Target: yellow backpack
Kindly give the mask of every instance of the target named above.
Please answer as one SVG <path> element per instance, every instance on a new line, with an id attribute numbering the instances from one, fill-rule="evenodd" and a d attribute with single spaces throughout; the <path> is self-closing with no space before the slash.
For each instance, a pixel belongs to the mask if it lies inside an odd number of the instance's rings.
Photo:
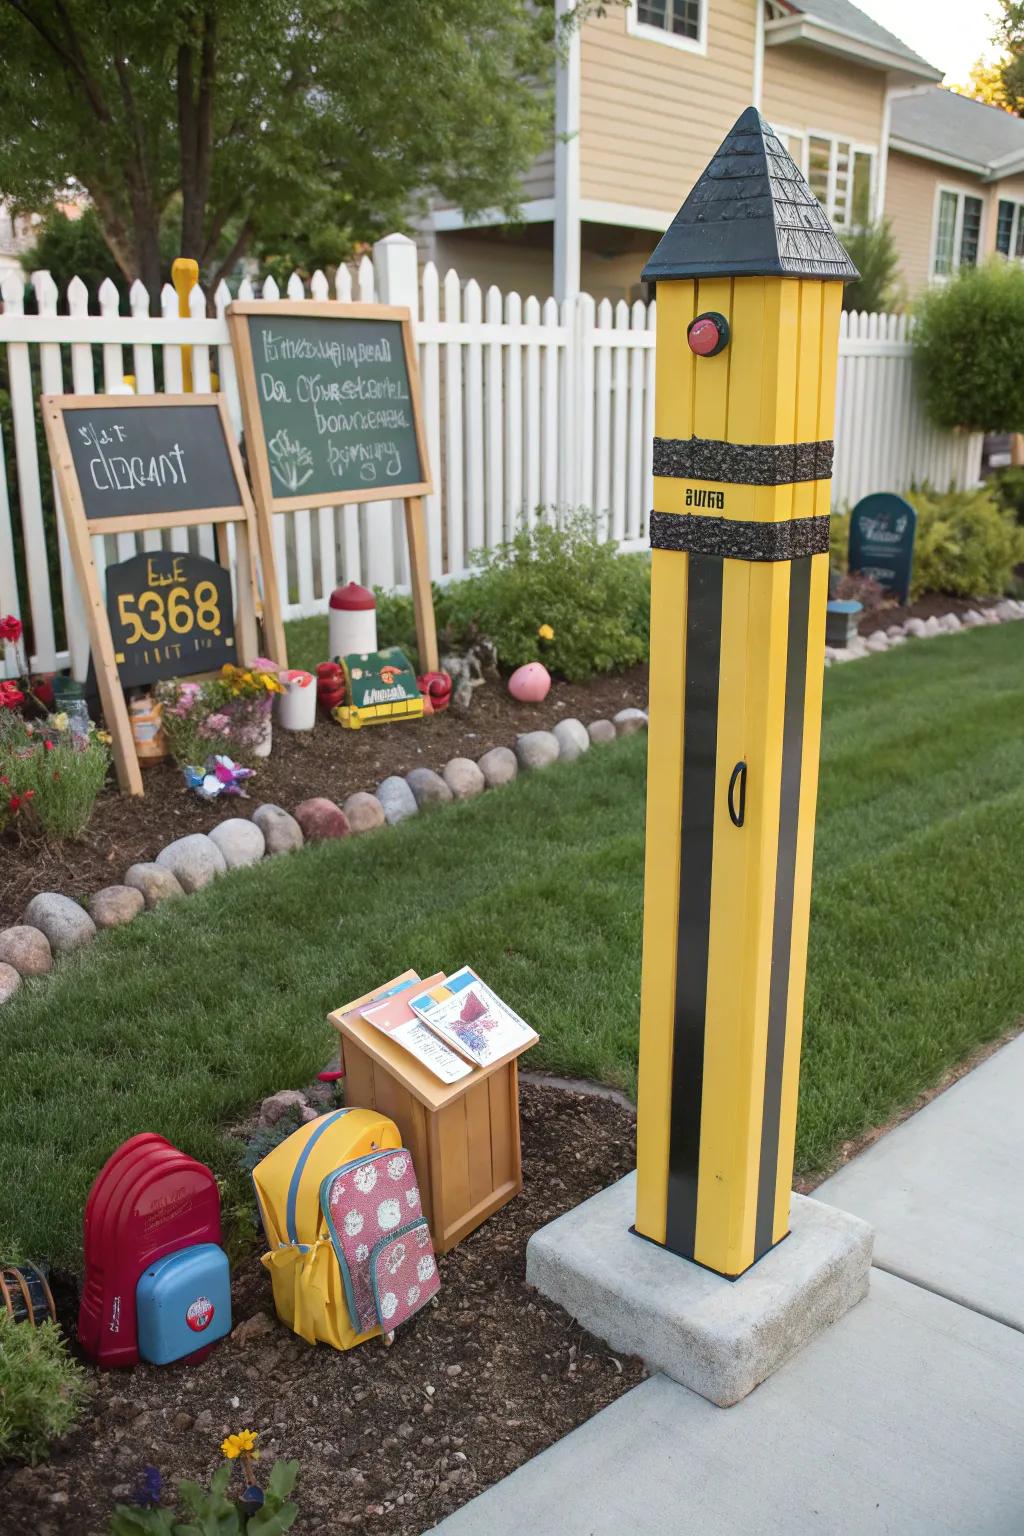
<path id="1" fill-rule="evenodd" d="M 268 1247 L 261 1261 L 271 1274 L 275 1307 L 280 1320 L 311 1344 L 321 1340 L 343 1351 L 382 1333 L 379 1326 L 357 1334 L 351 1320 L 342 1276 L 332 1245 L 320 1197 L 323 1181 L 345 1164 L 376 1151 L 401 1148 L 401 1136 L 393 1121 L 375 1111 L 343 1108 L 300 1127 L 268 1154 L 254 1169 L 253 1178 Z"/>

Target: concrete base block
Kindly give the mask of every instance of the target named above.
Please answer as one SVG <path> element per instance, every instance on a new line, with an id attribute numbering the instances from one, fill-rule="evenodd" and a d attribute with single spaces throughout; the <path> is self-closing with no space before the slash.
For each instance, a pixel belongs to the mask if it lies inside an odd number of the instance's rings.
<path id="1" fill-rule="evenodd" d="M 833 1323 L 867 1294 L 874 1232 L 866 1222 L 820 1202 L 793 1194 L 790 1235 L 735 1282 L 727 1280 L 629 1232 L 635 1216 L 635 1172 L 535 1233 L 528 1242 L 526 1279 L 614 1349 L 640 1356 L 651 1369 L 661 1371 L 722 1408 L 740 1401 L 815 1335 Z"/>

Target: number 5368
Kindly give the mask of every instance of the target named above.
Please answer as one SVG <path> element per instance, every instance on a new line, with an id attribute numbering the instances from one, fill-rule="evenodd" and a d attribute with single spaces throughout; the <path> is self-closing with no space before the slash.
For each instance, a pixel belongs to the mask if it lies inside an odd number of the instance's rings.
<path id="1" fill-rule="evenodd" d="M 221 619 L 216 586 L 211 580 L 197 582 L 193 593 L 183 586 L 175 586 L 165 595 L 159 591 L 148 589 L 139 594 L 119 594 L 117 601 L 120 623 L 130 632 L 125 635 L 125 644 L 134 645 L 141 640 L 156 643 L 164 639 L 169 630 L 176 635 L 185 635 L 196 625 L 207 632 L 220 629 Z"/>

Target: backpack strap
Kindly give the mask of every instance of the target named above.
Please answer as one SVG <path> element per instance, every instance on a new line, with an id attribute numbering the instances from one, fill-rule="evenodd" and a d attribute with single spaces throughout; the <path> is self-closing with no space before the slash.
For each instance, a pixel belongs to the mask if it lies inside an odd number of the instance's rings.
<path id="1" fill-rule="evenodd" d="M 349 1112 L 349 1107 L 343 1107 L 321 1118 L 306 1143 L 295 1165 L 289 1185 L 286 1206 L 286 1231 L 288 1243 L 302 1252 L 307 1252 L 307 1246 L 299 1243 L 297 1239 L 296 1222 L 297 1199 L 302 1176 L 307 1162 L 313 1148 L 322 1135 L 344 1115 Z"/>

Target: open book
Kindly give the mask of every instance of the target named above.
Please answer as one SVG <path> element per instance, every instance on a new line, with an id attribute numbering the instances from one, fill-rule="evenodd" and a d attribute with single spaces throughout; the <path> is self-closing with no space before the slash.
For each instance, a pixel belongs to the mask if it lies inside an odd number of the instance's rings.
<path id="1" fill-rule="evenodd" d="M 537 1041 L 539 1036 L 482 981 L 472 968 L 465 966 L 440 983 L 431 978 L 412 990 L 410 1005 L 415 1015 L 442 1039 L 477 1066 L 486 1067 Z"/>
<path id="2" fill-rule="evenodd" d="M 419 1020 L 411 1008 L 409 1000 L 414 989 L 435 985 L 443 980 L 443 972 L 423 981 L 415 977 L 404 981 L 390 993 L 384 1001 L 365 1005 L 358 1010 L 360 1016 L 405 1049 L 444 1083 L 453 1083 L 470 1074 L 472 1068 Z"/>

